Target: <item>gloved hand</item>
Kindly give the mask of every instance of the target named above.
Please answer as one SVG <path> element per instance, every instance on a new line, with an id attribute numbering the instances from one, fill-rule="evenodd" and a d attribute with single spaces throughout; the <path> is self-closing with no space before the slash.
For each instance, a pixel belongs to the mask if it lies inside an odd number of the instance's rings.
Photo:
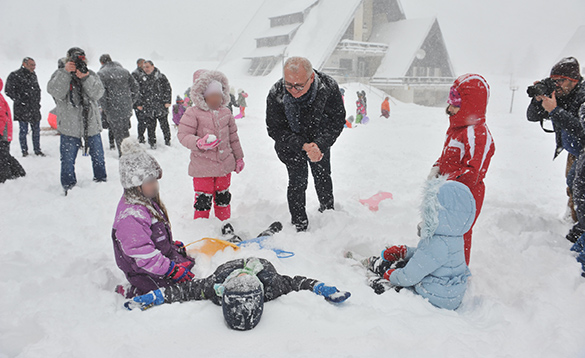
<path id="1" fill-rule="evenodd" d="M 390 269 L 386 271 L 383 276 L 384 279 L 390 281 L 390 278 L 391 274 L 396 270 L 394 269 Z"/>
<path id="2" fill-rule="evenodd" d="M 184 256 L 186 256 L 186 248 L 183 242 L 179 241 L 174 241 L 174 245 L 178 248 L 179 252 L 180 253 Z"/>
<path id="3" fill-rule="evenodd" d="M 343 302 L 348 299 L 351 295 L 351 293 L 346 291 L 340 291 L 334 286 L 327 286 L 321 282 L 317 282 L 313 288 L 313 292 L 319 295 L 324 296 L 325 300 L 335 303 L 339 303 Z"/>
<path id="4" fill-rule="evenodd" d="M 172 260 L 170 266 L 165 276 L 169 278 L 175 282 L 178 283 L 186 282 L 191 280 L 194 278 L 194 274 L 186 267 L 190 263 L 186 262 L 179 264 L 177 264 Z"/>
<path id="5" fill-rule="evenodd" d="M 245 164 L 243 160 L 244 159 L 238 159 L 236 162 L 236 166 L 235 170 L 236 174 L 239 174 L 244 168 Z"/>
<path id="6" fill-rule="evenodd" d="M 368 282 L 370 286 L 375 292 L 375 293 L 379 295 L 394 288 L 394 287 L 388 280 L 378 277 L 372 277 L 368 279 Z"/>
<path id="7" fill-rule="evenodd" d="M 394 246 L 387 248 L 386 249 L 382 251 L 381 256 L 384 260 L 389 261 L 397 261 L 406 257 L 407 253 L 407 248 L 404 244 L 399 246 Z"/>
<path id="8" fill-rule="evenodd" d="M 428 175 L 427 180 L 428 180 L 439 177 L 440 173 L 439 168 L 438 166 L 433 166 L 430 171 Z"/>
<path id="9" fill-rule="evenodd" d="M 207 134 L 205 136 L 197 140 L 197 147 L 202 150 L 210 150 L 215 148 L 219 145 L 220 141 L 219 139 L 216 139 L 208 143 L 208 140 L 210 136 L 211 135 Z"/>
<path id="10" fill-rule="evenodd" d="M 164 301 L 164 297 L 163 293 L 165 288 L 161 288 L 150 292 L 144 295 L 134 297 L 133 299 L 124 303 L 124 307 L 126 307 L 129 311 L 135 308 L 139 308 L 143 311 L 157 305 L 161 305 Z"/>

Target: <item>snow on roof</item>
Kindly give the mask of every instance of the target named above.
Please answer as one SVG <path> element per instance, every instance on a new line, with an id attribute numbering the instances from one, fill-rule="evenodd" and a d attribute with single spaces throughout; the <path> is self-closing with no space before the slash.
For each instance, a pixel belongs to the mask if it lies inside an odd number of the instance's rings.
<path id="1" fill-rule="evenodd" d="M 576 31 L 560 54 L 560 58 L 567 57 L 571 56 L 576 58 L 583 67 L 585 64 L 585 25 L 579 27 Z"/>
<path id="2" fill-rule="evenodd" d="M 301 26 L 287 50 L 287 56 L 302 56 L 308 58 L 312 63 L 314 68 L 319 69 L 322 67 L 335 49 L 354 17 L 356 10 L 363 0 L 321 0 L 318 5 L 313 8 L 306 18 L 305 23 Z"/>
<path id="3" fill-rule="evenodd" d="M 303 24 L 297 23 L 293 24 L 274 27 L 273 27 L 262 33 L 261 36 L 260 36 L 255 39 L 271 37 L 288 35 L 300 27 Z"/>
<path id="4" fill-rule="evenodd" d="M 302 3 L 303 10 L 316 1 L 311 0 L 289 1 L 284 9 L 281 1 L 267 1 L 260 7 L 221 63 L 218 68 L 228 72 L 236 68 L 243 68 L 242 64 L 249 66 L 251 57 L 278 56 L 284 53 L 286 57 L 297 56 L 307 57 L 317 69 L 321 68 L 334 50 L 351 22 L 358 7 L 363 0 L 320 0 L 317 5 L 313 7 L 300 27 L 285 52 L 281 46 L 256 49 L 256 38 L 264 38 L 271 30 L 269 18 L 277 14 L 283 14 L 285 10 L 295 9 L 296 2 Z M 274 77 L 281 77 L 281 69 L 275 68 L 270 75 Z"/>
<path id="5" fill-rule="evenodd" d="M 388 49 L 377 71 L 373 77 L 380 78 L 397 78 L 404 77 L 408 71 L 416 55 L 416 52 L 420 49 L 429 33 L 437 18 L 412 19 L 382 24 L 374 28 L 370 41 L 373 41 L 388 44 Z"/>
<path id="6" fill-rule="evenodd" d="M 291 14 L 302 12 L 320 0 L 296 0 L 294 1 L 278 2 L 278 10 L 271 12 L 268 18 L 274 18 Z"/>

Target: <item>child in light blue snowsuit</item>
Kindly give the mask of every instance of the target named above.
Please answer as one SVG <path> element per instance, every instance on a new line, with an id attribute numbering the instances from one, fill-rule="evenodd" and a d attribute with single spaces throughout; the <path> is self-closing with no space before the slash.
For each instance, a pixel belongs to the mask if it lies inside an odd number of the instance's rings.
<path id="1" fill-rule="evenodd" d="M 422 213 L 422 221 L 420 228 L 420 235 L 421 239 L 416 248 L 404 246 L 393 246 L 382 251 L 381 258 L 370 259 L 369 269 L 384 277 L 378 280 L 375 284 L 386 283 L 396 288 L 407 287 L 427 299 L 435 306 L 453 310 L 459 307 L 467 287 L 467 281 L 470 273 L 465 261 L 463 235 L 469 230 L 475 218 L 475 200 L 468 187 L 461 183 L 454 181 L 448 181 L 442 177 L 432 179 L 427 182 L 421 209 Z M 400 268 L 392 268 L 394 263 L 400 261 L 407 262 Z M 376 287 L 372 285 L 377 293 Z"/>

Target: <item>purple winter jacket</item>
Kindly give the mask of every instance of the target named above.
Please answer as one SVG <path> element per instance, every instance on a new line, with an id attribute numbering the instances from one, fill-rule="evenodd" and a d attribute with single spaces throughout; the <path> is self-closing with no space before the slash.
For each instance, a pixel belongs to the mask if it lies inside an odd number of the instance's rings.
<path id="1" fill-rule="evenodd" d="M 173 117 L 172 119 L 174 123 L 178 126 L 180 122 L 181 118 L 185 112 L 187 108 L 182 104 L 175 104 L 172 109 Z"/>
<path id="2" fill-rule="evenodd" d="M 167 223 L 158 221 L 145 206 L 127 203 L 123 196 L 118 205 L 112 231 L 112 235 L 115 257 L 117 265 L 125 274 L 128 280 L 133 286 L 128 296 L 141 295 L 158 288 L 170 286 L 174 282 L 164 276 L 169 269 L 171 261 L 178 263 L 190 262 L 187 268 L 191 269 L 194 265 L 194 260 L 181 254 L 173 242 L 170 228 Z M 164 218 L 164 214 L 157 204 L 153 202 L 153 206 Z"/>

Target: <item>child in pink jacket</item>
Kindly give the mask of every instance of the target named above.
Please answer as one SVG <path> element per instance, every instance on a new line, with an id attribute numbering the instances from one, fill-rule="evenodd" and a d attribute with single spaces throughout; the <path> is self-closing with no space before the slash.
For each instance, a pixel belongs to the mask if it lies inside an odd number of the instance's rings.
<path id="1" fill-rule="evenodd" d="M 228 79 L 223 73 L 216 71 L 199 70 L 193 75 L 194 82 L 189 96 L 193 102 L 193 107 L 188 108 L 181 119 L 178 130 L 178 138 L 181 144 L 191 150 L 189 169 L 189 175 L 193 177 L 193 184 L 195 192 L 194 219 L 201 218 L 209 218 L 213 199 L 215 216 L 222 221 L 230 218 L 231 214 L 230 202 L 232 197 L 229 189 L 232 170 L 239 174 L 244 168 L 243 154 L 238 135 L 234 117 L 226 106 L 230 100 Z"/>

